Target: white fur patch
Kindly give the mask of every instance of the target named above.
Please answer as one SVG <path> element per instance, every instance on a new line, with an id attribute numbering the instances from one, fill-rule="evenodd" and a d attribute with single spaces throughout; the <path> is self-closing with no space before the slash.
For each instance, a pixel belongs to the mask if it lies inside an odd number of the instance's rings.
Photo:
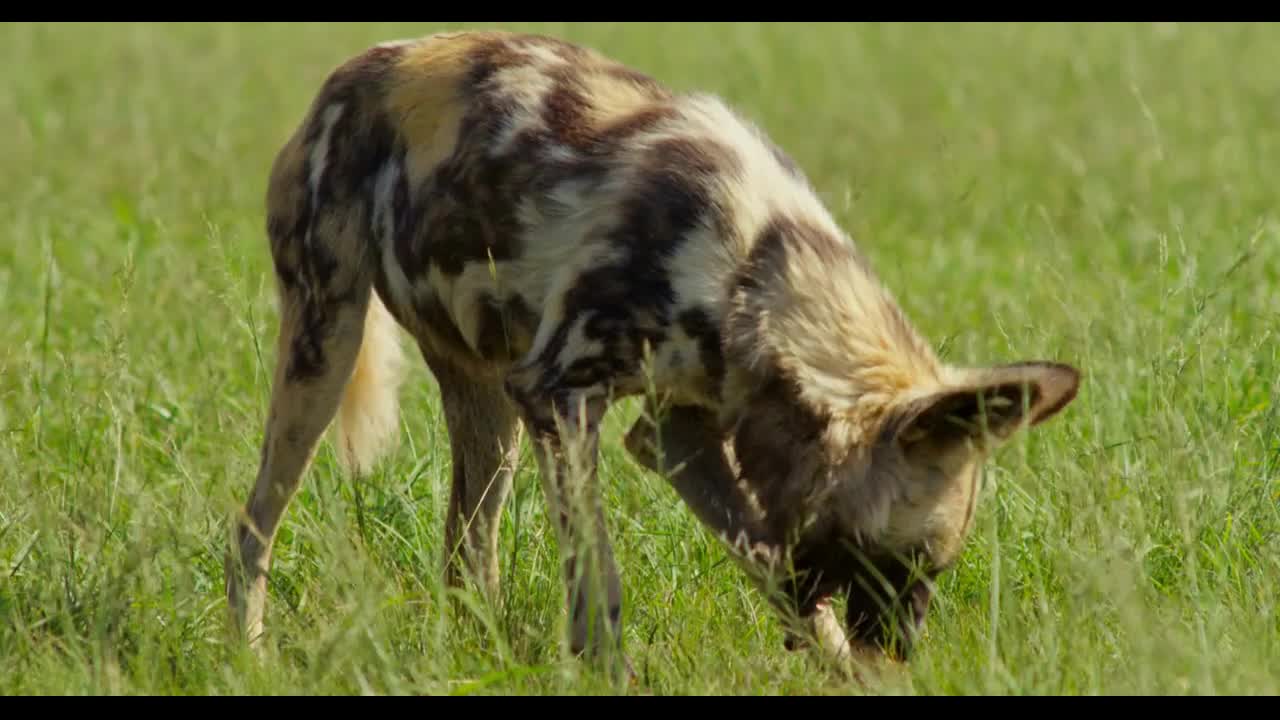
<path id="1" fill-rule="evenodd" d="M 398 161 L 393 160 L 387 162 L 380 170 L 375 184 L 373 210 L 373 228 L 381 243 L 383 268 L 392 298 L 388 298 L 388 302 L 398 309 L 407 312 L 412 308 L 411 290 L 407 277 L 399 264 L 395 254 L 396 236 L 394 202 L 395 187 L 404 170 Z"/>
<path id="2" fill-rule="evenodd" d="M 514 101 L 514 112 L 504 120 L 502 129 L 490 150 L 491 156 L 499 156 L 507 152 L 515 138 L 528 129 L 535 129 L 543 126 L 541 115 L 544 99 L 554 86 L 553 80 L 545 74 L 544 67 L 520 65 L 503 70 L 495 75 L 494 82 L 500 94 Z"/>
<path id="3" fill-rule="evenodd" d="M 734 175 L 722 175 L 715 179 L 728 206 L 731 220 L 743 242 L 751 242 L 767 222 L 777 215 L 790 215 L 824 227 L 838 238 L 844 235 L 811 187 L 784 168 L 762 136 L 760 129 L 729 108 L 720 99 L 707 95 L 696 95 L 683 107 L 681 131 L 710 138 L 734 151 L 742 165 L 741 172 Z"/>
<path id="4" fill-rule="evenodd" d="M 521 46 L 520 51 L 527 55 L 538 64 L 546 68 L 565 65 L 569 62 L 556 53 L 554 49 L 543 45 L 535 44 Z"/>
<path id="5" fill-rule="evenodd" d="M 312 195 L 313 207 L 317 197 L 319 185 L 325 171 L 332 131 L 345 108 L 340 104 L 334 104 L 326 107 L 322 116 L 322 131 L 320 137 L 311 149 L 310 160 L 309 187 Z"/>
<path id="6" fill-rule="evenodd" d="M 588 247 L 574 247 L 582 241 L 582 236 L 565 235 L 559 238 L 546 249 L 561 249 L 561 257 L 557 258 L 558 264 L 545 262 L 554 256 L 533 256 L 519 263 L 512 275 L 517 278 L 535 279 L 547 283 L 542 293 L 533 294 L 522 288 L 520 294 L 524 297 L 543 297 L 549 299 L 542 311 L 542 318 L 528 354 L 531 358 L 541 354 L 564 318 L 563 296 L 590 269 L 616 262 L 622 257 L 621 251 L 604 243 L 596 243 Z M 537 268 L 540 272 L 522 273 L 519 269 L 520 265 L 532 269 Z"/>
<path id="7" fill-rule="evenodd" d="M 466 264 L 454 283 L 452 289 L 447 298 L 441 298 L 453 315 L 459 332 L 472 350 L 479 352 L 478 346 L 482 305 L 478 300 L 487 294 L 500 302 L 504 300 L 506 295 L 496 261 L 491 268 L 489 261 L 479 261 Z"/>
<path id="8" fill-rule="evenodd" d="M 690 307 L 701 307 L 712 312 L 714 321 L 718 324 L 725 310 L 726 300 L 722 279 L 733 270 L 736 261 L 723 239 L 718 237 L 712 227 L 698 226 L 679 247 L 667 265 L 676 299 L 676 306 L 682 309 Z"/>

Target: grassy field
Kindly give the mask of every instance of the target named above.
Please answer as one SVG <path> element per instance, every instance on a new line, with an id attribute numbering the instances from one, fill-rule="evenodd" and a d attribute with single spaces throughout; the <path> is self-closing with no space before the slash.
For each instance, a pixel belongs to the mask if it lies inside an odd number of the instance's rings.
<path id="1" fill-rule="evenodd" d="M 1280 349 L 1280 227 L 1276 211 L 1280 30 L 1274 26 L 1106 25 L 560 25 L 537 29 L 596 46 L 679 88 L 717 91 L 758 121 L 800 162 L 920 326 L 948 359 L 981 364 L 1037 357 L 1074 362 L 1088 373 L 1079 399 L 1058 419 L 1003 451 L 991 466 L 974 536 L 958 570 L 944 577 L 928 634 L 907 676 L 864 690 L 783 649 L 782 631 L 756 594 L 660 479 L 639 471 L 616 442 L 636 408 L 621 406 L 610 415 L 601 469 L 625 590 L 626 643 L 642 682 L 627 691 L 663 694 L 947 694 L 1280 693 Z M 262 211 L 268 166 L 329 70 L 370 43 L 433 32 L 431 25 L 5 25 L 0 28 L 0 167 L 0 521 L 0 694 L 283 694 L 608 693 L 616 689 L 561 653 L 563 594 L 551 531 L 528 447 L 502 529 L 505 613 L 452 611 L 440 588 L 440 546 L 451 459 L 434 383 L 420 366 L 405 389 L 402 446 L 372 477 L 353 485 L 323 446 L 278 539 L 267 621 L 274 640 L 262 665 L 224 645 L 223 559 L 227 519 L 254 482 L 277 325 Z"/>

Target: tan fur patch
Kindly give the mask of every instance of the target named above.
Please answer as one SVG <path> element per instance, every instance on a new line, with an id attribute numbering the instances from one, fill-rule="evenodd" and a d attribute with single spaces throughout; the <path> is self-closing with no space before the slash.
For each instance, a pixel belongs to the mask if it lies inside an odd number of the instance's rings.
<path id="1" fill-rule="evenodd" d="M 740 294 L 734 308 L 735 318 L 729 345 L 748 367 L 778 369 L 796 382 L 801 399 L 813 408 L 841 417 L 851 430 L 839 437 L 839 443 L 848 446 L 870 439 L 863 432 L 873 429 L 886 409 L 906 394 L 933 388 L 939 383 L 942 369 L 930 346 L 905 322 L 891 296 L 857 257 L 816 228 L 810 229 L 802 222 L 783 221 L 774 237 L 762 240 L 748 277 L 754 290 Z"/>
<path id="2" fill-rule="evenodd" d="M 415 181 L 422 179 L 453 151 L 465 106 L 460 90 L 469 66 L 469 61 L 480 48 L 503 39 L 500 33 L 470 33 L 432 36 L 406 49 L 387 84 L 387 112 L 397 123 L 409 151 L 407 161 L 410 178 Z"/>
<path id="3" fill-rule="evenodd" d="M 606 67 L 598 67 L 581 74 L 580 80 L 587 104 L 585 111 L 586 118 L 593 128 L 601 129 L 650 106 L 659 98 L 651 88 L 644 87 L 626 78 L 608 73 Z"/>

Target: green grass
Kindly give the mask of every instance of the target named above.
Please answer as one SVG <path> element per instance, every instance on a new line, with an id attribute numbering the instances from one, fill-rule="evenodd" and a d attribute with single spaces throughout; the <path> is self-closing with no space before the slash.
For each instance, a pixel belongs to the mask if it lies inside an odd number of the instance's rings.
<path id="1" fill-rule="evenodd" d="M 1110 25 L 662 25 L 543 26 L 539 29 L 594 45 L 680 88 L 718 91 L 759 122 L 801 163 L 913 317 L 951 361 L 981 363 L 1045 357 L 1076 363 L 1088 373 L 1080 396 L 1065 414 L 1006 449 L 992 464 L 976 530 L 958 569 L 946 577 L 910 677 L 870 692 L 1036 694 L 1280 694 L 1280 396 L 1280 236 L 1275 203 L 1280 32 L 1272 25 Z M 432 25 L 5 25 L 0 28 L 0 167 L 0 543 L 0 694 L 121 693 L 598 693 L 614 689 L 560 651 L 563 599 L 553 540 L 528 448 L 501 532 L 506 613 L 454 613 L 440 591 L 440 547 L 450 459 L 434 382 L 418 367 L 405 390 L 402 447 L 375 475 L 353 486 L 324 445 L 279 535 L 267 617 L 275 648 L 260 666 L 224 645 L 223 555 L 230 512 L 247 497 L 256 468 L 277 326 L 262 212 L 268 166 L 329 70 L 370 43 L 432 32 Z M 783 649 L 781 629 L 750 586 L 659 478 L 639 472 L 616 443 L 635 406 L 612 412 L 601 463 L 612 533 L 624 575 L 626 642 L 646 693 L 863 693 Z"/>

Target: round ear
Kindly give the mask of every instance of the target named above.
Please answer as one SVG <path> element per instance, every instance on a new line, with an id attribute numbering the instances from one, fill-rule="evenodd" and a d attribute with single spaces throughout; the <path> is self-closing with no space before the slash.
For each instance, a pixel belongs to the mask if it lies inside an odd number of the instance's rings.
<path id="1" fill-rule="evenodd" d="M 1080 371 L 1069 365 L 1039 361 L 1010 364 L 969 371 L 962 384 L 930 395 L 915 401 L 900 415 L 894 429 L 898 440 L 905 448 L 925 442 L 934 447 L 945 447 L 964 440 L 979 440 L 989 436 L 999 446 L 1021 428 L 1037 425 L 1059 413 L 1076 397 L 1081 379 Z"/>

